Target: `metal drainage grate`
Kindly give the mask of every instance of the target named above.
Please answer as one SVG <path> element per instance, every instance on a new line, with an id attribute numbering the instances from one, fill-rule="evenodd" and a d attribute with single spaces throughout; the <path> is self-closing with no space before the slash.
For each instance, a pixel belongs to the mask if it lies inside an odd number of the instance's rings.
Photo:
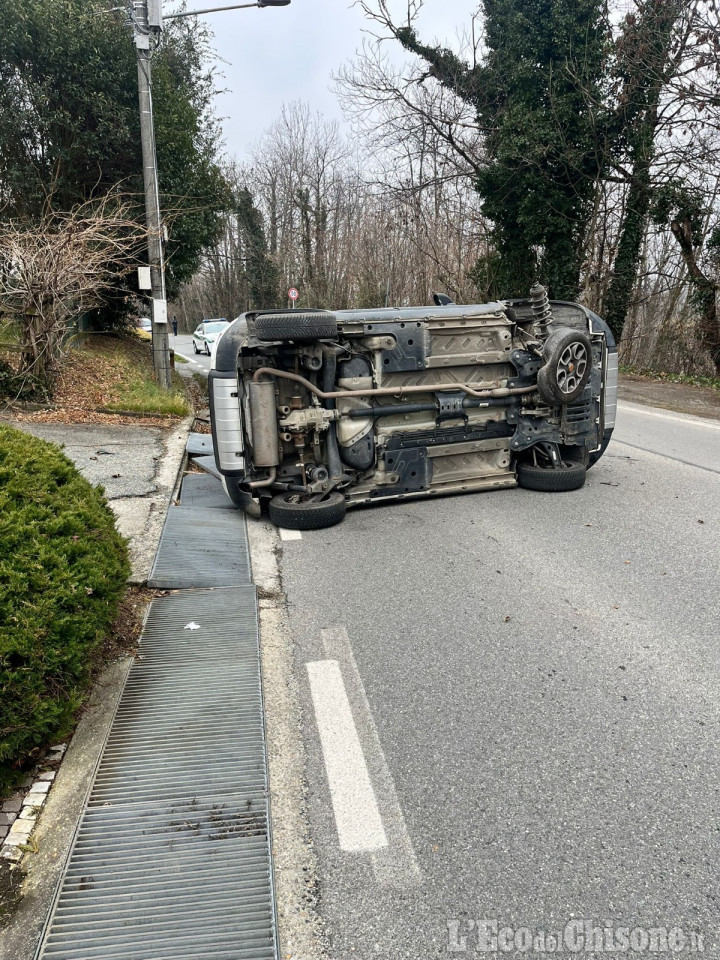
<path id="1" fill-rule="evenodd" d="M 169 589 L 235 586 L 251 583 L 251 578 L 245 517 L 240 511 L 226 512 L 211 508 L 196 508 L 192 510 L 171 507 L 168 511 L 161 539 L 148 583 L 148 587 Z"/>
<path id="2" fill-rule="evenodd" d="M 186 593 L 154 601 L 141 644 L 141 654 L 131 670 L 38 954 L 38 960 L 264 960 L 276 960 L 276 934 L 268 820 L 267 791 L 255 587 Z"/>
<path id="3" fill-rule="evenodd" d="M 191 473 L 183 477 L 180 495 L 180 506 L 184 508 L 190 507 L 194 508 L 199 507 L 220 508 L 234 511 L 237 509 L 223 489 L 221 482 L 211 475 L 205 474 Z"/>
<path id="4" fill-rule="evenodd" d="M 216 464 L 214 455 L 193 456 L 193 462 L 205 471 L 219 479 L 222 479 L 222 475 L 219 471 Z"/>
<path id="5" fill-rule="evenodd" d="M 211 435 L 196 433 L 190 433 L 187 440 L 186 447 L 187 454 L 190 456 L 209 455 L 213 455 L 213 441 Z"/>

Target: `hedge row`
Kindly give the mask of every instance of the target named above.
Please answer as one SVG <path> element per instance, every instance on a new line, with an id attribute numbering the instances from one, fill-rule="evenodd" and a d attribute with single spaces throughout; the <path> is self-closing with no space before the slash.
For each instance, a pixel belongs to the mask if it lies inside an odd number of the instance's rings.
<path id="1" fill-rule="evenodd" d="M 93 653 L 105 636 L 115 616 L 129 571 L 126 544 L 115 528 L 114 517 L 101 492 L 86 481 L 57 447 L 0 423 L 0 790 L 10 785 L 34 751 L 68 734 L 91 678 Z"/>

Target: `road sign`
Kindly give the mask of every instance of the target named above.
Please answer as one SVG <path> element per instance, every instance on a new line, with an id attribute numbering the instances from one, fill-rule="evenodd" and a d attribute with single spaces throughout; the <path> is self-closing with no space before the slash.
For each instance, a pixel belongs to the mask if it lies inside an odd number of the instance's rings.
<path id="1" fill-rule="evenodd" d="M 288 292 L 289 298 L 294 301 L 298 299 L 299 293 L 297 289 L 293 287 L 291 287 Z"/>

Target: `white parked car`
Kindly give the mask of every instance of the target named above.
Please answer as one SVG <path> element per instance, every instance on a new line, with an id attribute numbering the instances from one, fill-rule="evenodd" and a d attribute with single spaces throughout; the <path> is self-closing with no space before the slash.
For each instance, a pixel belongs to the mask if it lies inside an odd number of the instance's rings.
<path id="1" fill-rule="evenodd" d="M 227 329 L 229 323 L 225 318 L 217 319 L 205 320 L 197 327 L 192 336 L 194 354 L 205 353 L 210 356 L 212 347 L 219 335 Z"/>

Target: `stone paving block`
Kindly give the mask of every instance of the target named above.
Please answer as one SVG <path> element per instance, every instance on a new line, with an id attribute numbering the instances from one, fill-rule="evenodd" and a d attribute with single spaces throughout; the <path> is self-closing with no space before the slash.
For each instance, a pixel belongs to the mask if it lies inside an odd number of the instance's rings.
<path id="1" fill-rule="evenodd" d="M 0 857 L 13 861 L 18 861 L 23 857 L 23 852 L 17 844 L 10 844 L 6 841 L 0 850 Z"/>
<path id="2" fill-rule="evenodd" d="M 6 842 L 25 843 L 35 825 L 33 820 L 22 820 L 18 819 L 12 826 L 7 836 Z"/>
<path id="3" fill-rule="evenodd" d="M 17 813 L 21 809 L 22 803 L 22 798 L 20 795 L 16 795 L 2 803 L 2 812 L 8 813 L 12 812 Z"/>
<path id="4" fill-rule="evenodd" d="M 23 807 L 18 816 L 18 820 L 30 820 L 34 821 L 37 817 L 38 813 L 37 808 L 29 805 Z"/>
<path id="5" fill-rule="evenodd" d="M 0 826 L 0 841 L 4 839 L 9 831 L 10 827 L 8 826 Z"/>
<path id="6" fill-rule="evenodd" d="M 37 781 L 33 783 L 31 788 L 30 793 L 43 794 L 47 794 L 50 788 L 50 783 L 45 781 Z"/>
<path id="7" fill-rule="evenodd" d="M 37 793 L 33 791 L 30 791 L 23 800 L 23 806 L 33 806 L 42 807 L 47 797 L 46 793 Z"/>
<path id="8" fill-rule="evenodd" d="M 5 813 L 0 813 L 0 826 L 9 826 L 13 823 L 17 816 L 17 814 L 13 812 L 9 812 Z"/>
<path id="9" fill-rule="evenodd" d="M 55 771 L 45 771 L 38 775 L 37 781 L 49 781 L 51 782 L 54 781 L 56 775 Z"/>

